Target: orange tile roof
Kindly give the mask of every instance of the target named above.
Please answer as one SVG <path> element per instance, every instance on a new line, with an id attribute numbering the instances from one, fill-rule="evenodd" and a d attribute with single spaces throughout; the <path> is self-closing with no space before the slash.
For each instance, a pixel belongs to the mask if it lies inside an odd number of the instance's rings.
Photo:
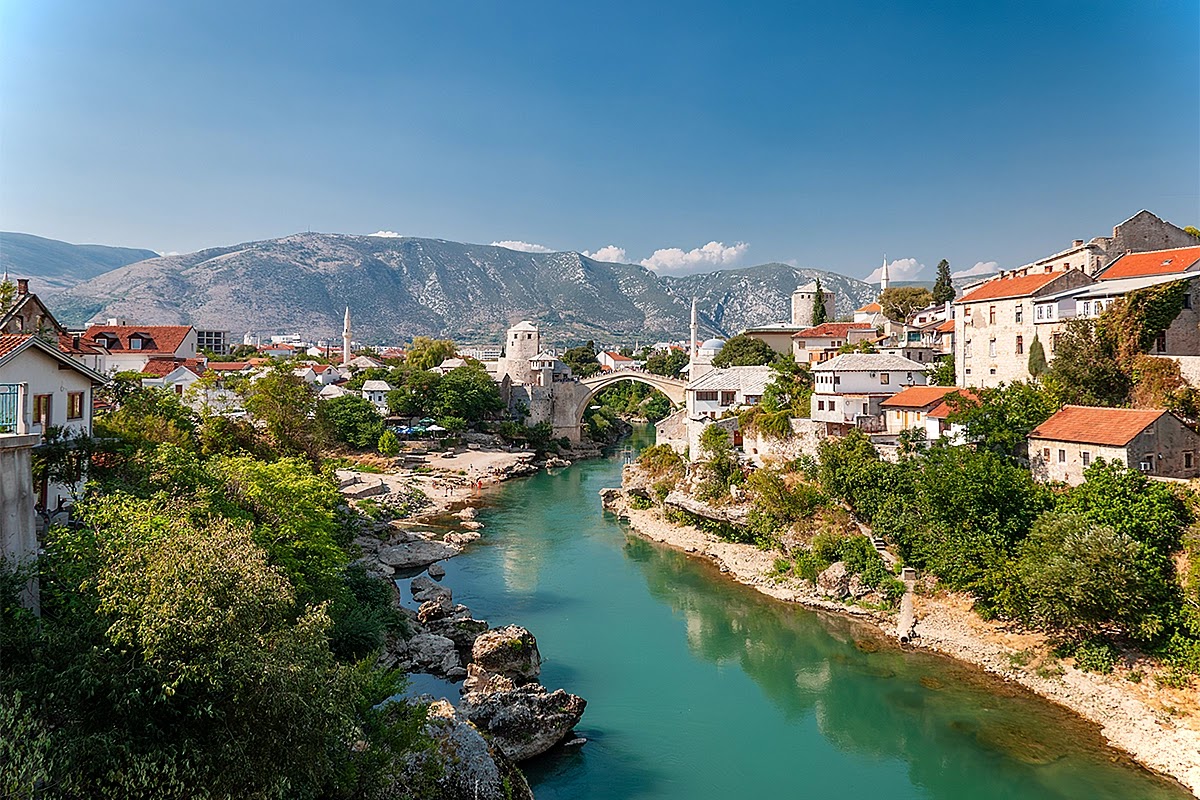
<path id="1" fill-rule="evenodd" d="M 1030 433 L 1029 438 L 1123 447 L 1167 412 L 1160 409 L 1142 409 L 1066 406 Z"/>
<path id="2" fill-rule="evenodd" d="M 952 395 L 948 393 L 944 396 L 942 401 L 927 412 L 927 417 L 938 419 L 946 419 L 953 411 L 946 399 Z M 973 391 L 959 389 L 956 394 L 966 400 L 977 401 L 978 397 Z"/>
<path id="3" fill-rule="evenodd" d="M 870 330 L 874 328 L 870 323 L 863 322 L 857 323 L 853 322 L 831 323 L 827 322 L 817 326 L 804 329 L 794 334 L 792 338 L 823 338 L 832 337 L 845 338 L 850 330 Z"/>
<path id="4" fill-rule="evenodd" d="M 936 326 L 935 330 L 939 332 L 953 332 L 955 329 L 955 319 L 947 319 Z"/>
<path id="5" fill-rule="evenodd" d="M 151 358 L 143 368 L 141 373 L 158 377 L 163 377 L 169 374 L 179 367 L 182 366 L 197 375 L 201 375 L 205 370 L 205 365 L 197 359 Z"/>
<path id="6" fill-rule="evenodd" d="M 183 343 L 187 336 L 192 330 L 191 326 L 121 326 L 93 325 L 88 328 L 83 337 L 91 342 L 108 346 L 108 337 L 97 339 L 97 335 L 106 334 L 116 338 L 116 344 L 107 348 L 113 352 L 129 352 L 151 354 L 159 353 L 173 355 Z M 129 345 L 130 337 L 135 334 L 141 334 L 149 339 L 149 345 L 134 351 Z"/>
<path id="7" fill-rule="evenodd" d="M 233 362 L 210 362 L 207 368 L 218 371 L 241 371 L 250 366 L 249 362 L 241 361 Z"/>
<path id="8" fill-rule="evenodd" d="M 0 358 L 6 356 L 20 348 L 24 343 L 32 338 L 32 334 L 4 334 L 0 336 Z"/>
<path id="9" fill-rule="evenodd" d="M 881 305 L 877 302 L 870 302 L 860 308 L 856 309 L 856 313 L 860 312 L 867 313 L 880 313 L 882 309 Z"/>
<path id="10" fill-rule="evenodd" d="M 1062 272 L 1052 272 L 1012 277 L 1005 277 L 989 280 L 963 295 L 958 301 L 959 303 L 1027 296 L 1066 274 Z"/>
<path id="11" fill-rule="evenodd" d="M 1200 263 L 1200 246 L 1136 253 L 1128 253 L 1120 257 L 1099 276 L 1101 280 L 1171 274 L 1184 272 Z"/>
<path id="12" fill-rule="evenodd" d="M 910 386 L 882 402 L 880 406 L 891 407 L 922 408 L 941 401 L 946 394 L 957 391 L 957 387 L 949 386 Z"/>

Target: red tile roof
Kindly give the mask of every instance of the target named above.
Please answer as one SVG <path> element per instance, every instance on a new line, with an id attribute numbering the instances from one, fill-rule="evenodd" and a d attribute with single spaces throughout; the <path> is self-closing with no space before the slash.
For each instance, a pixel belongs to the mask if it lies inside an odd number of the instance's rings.
<path id="1" fill-rule="evenodd" d="M 143 368 L 141 373 L 158 377 L 164 377 L 182 366 L 197 375 L 201 375 L 205 370 L 205 365 L 198 359 L 151 358 Z"/>
<path id="2" fill-rule="evenodd" d="M 332 365 L 326 364 L 316 364 L 311 367 L 315 374 L 324 374 L 325 372 L 334 368 Z"/>
<path id="3" fill-rule="evenodd" d="M 853 322 L 831 323 L 827 322 L 817 326 L 804 329 L 794 334 L 792 338 L 845 338 L 850 330 L 873 330 L 873 326 L 866 322 Z"/>
<path id="4" fill-rule="evenodd" d="M 951 396 L 949 392 L 944 396 L 942 401 L 927 412 L 927 417 L 938 419 L 946 419 L 953 411 L 946 399 Z M 978 399 L 977 395 L 972 391 L 959 389 L 956 394 L 964 399 L 974 401 Z"/>
<path id="5" fill-rule="evenodd" d="M 869 313 L 878 313 L 882 312 L 882 306 L 877 302 L 870 302 L 860 308 L 856 309 L 856 312 Z"/>
<path id="6" fill-rule="evenodd" d="M 32 338 L 32 334 L 2 334 L 0 337 L 0 359 L 14 352 L 18 349 L 27 341 Z"/>
<path id="7" fill-rule="evenodd" d="M 91 342 L 104 345 L 112 352 L 127 352 L 174 355 L 192 330 L 192 326 L 121 326 L 93 325 L 88 328 L 83 337 Z M 149 340 L 144 342 L 142 347 L 136 350 L 130 347 L 130 337 L 138 333 Z M 111 337 L 116 337 L 114 345 L 108 346 Z M 98 339 L 101 334 L 110 335 Z"/>
<path id="8" fill-rule="evenodd" d="M 911 386 L 899 392 L 881 403 L 885 407 L 922 408 L 942 401 L 945 395 L 957 391 L 957 387 L 949 386 Z"/>
<path id="9" fill-rule="evenodd" d="M 1186 271 L 1200 263 L 1200 246 L 1137 253 L 1128 253 L 1120 257 L 1098 277 L 1102 280 L 1181 273 Z"/>
<path id="10" fill-rule="evenodd" d="M 955 319 L 947 319 L 936 326 L 935 330 L 939 332 L 953 332 L 955 329 Z"/>
<path id="11" fill-rule="evenodd" d="M 240 361 L 234 362 L 209 362 L 208 368 L 217 371 L 241 371 L 250 366 L 249 362 Z"/>
<path id="12" fill-rule="evenodd" d="M 1149 426 L 1169 412 L 1159 409 L 1142 409 L 1066 406 L 1030 433 L 1028 438 L 1032 438 L 1121 447 L 1126 445 Z"/>
<path id="13" fill-rule="evenodd" d="M 1042 288 L 1051 282 L 1063 276 L 1064 272 L 1052 272 L 1050 273 L 1038 273 L 1014 277 L 1003 277 L 990 280 L 967 292 L 959 299 L 959 303 L 1027 296 Z"/>

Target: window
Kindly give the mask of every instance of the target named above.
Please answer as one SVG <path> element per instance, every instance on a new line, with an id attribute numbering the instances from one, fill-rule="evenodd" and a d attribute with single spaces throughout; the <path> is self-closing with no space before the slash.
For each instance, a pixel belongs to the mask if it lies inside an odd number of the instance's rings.
<path id="1" fill-rule="evenodd" d="M 989 357 L 996 357 L 996 341 L 993 337 L 993 339 L 989 340 Z"/>
<path id="2" fill-rule="evenodd" d="M 729 406 L 735 404 L 736 395 L 736 391 L 722 391 L 720 394 L 720 404 L 723 406 Z"/>
<path id="3" fill-rule="evenodd" d="M 1090 453 L 1087 451 L 1083 451 L 1081 455 L 1082 457 L 1082 463 L 1085 468 L 1090 465 L 1091 461 Z"/>
<path id="4" fill-rule="evenodd" d="M 718 393 L 715 391 L 696 391 L 696 402 L 716 402 L 718 398 Z"/>
<path id="5" fill-rule="evenodd" d="M 825 401 L 821 400 L 817 400 L 817 406 L 819 411 L 824 411 L 825 409 Z"/>
<path id="6" fill-rule="evenodd" d="M 969 305 L 964 307 L 964 317 L 970 317 L 972 308 Z"/>
<path id="7" fill-rule="evenodd" d="M 880 373 L 880 385 L 886 385 L 890 383 L 890 373 L 882 372 L 884 373 Z"/>
<path id="8" fill-rule="evenodd" d="M 1019 335 L 1016 338 L 1016 348 L 1015 350 L 1016 354 L 1023 354 L 1024 350 L 1023 340 L 1023 336 Z"/>
<path id="9" fill-rule="evenodd" d="M 907 372 L 907 379 L 906 377 L 907 382 L 911 383 L 913 380 L 913 373 L 909 372 L 908 374 Z"/>
<path id="10" fill-rule="evenodd" d="M 1049 460 L 1050 456 L 1050 448 L 1046 447 L 1047 448 L 1043 448 L 1043 457 L 1047 460 Z"/>
<path id="11" fill-rule="evenodd" d="M 1086 316 L 1090 315 L 1091 309 L 1091 305 L 1089 301 L 1083 301 L 1082 306 L 1082 315 Z"/>
<path id="12" fill-rule="evenodd" d="M 971 340 L 967 339 L 964 343 L 964 358 L 971 358 Z"/>
<path id="13" fill-rule="evenodd" d="M 83 410 L 84 392 L 73 392 L 68 394 L 67 399 L 67 420 L 74 420 L 83 418 Z"/>
<path id="14" fill-rule="evenodd" d="M 1192 309 L 1192 302 L 1190 292 L 1183 295 L 1183 308 L 1188 309 Z"/>
<path id="15" fill-rule="evenodd" d="M 862 413 L 866 416 L 869 412 L 869 403 L 864 402 L 862 405 Z"/>
<path id="16" fill-rule="evenodd" d="M 840 376 L 835 375 L 833 378 L 833 382 L 835 386 L 840 385 Z"/>
<path id="17" fill-rule="evenodd" d="M 143 345 L 141 338 L 136 336 L 132 336 L 129 341 L 131 351 L 132 350 L 141 350 Z"/>
<path id="18" fill-rule="evenodd" d="M 1058 449 L 1058 463 L 1066 463 L 1066 451 L 1063 449 Z"/>
<path id="19" fill-rule="evenodd" d="M 994 326 L 995 322 L 996 312 L 996 308 L 993 304 L 993 306 L 989 306 L 989 324 Z"/>
<path id="20" fill-rule="evenodd" d="M 971 373 L 971 367 L 970 369 L 969 367 L 965 369 L 965 373 L 966 375 L 970 375 Z"/>
<path id="21" fill-rule="evenodd" d="M 1061 336 L 1062 335 L 1057 333 L 1052 336 L 1051 343 L 1051 351 L 1052 353 L 1056 352 Z"/>
<path id="22" fill-rule="evenodd" d="M 1041 320 L 1043 318 L 1045 307 L 1039 305 L 1036 309 L 1036 319 Z"/>
<path id="23" fill-rule="evenodd" d="M 1023 322 L 1023 304 L 1018 303 L 1015 308 L 1015 323 L 1019 324 Z"/>
<path id="24" fill-rule="evenodd" d="M 1155 350 L 1159 353 L 1165 353 L 1167 350 L 1166 332 L 1162 332 L 1157 338 L 1155 342 Z"/>
<path id="25" fill-rule="evenodd" d="M 33 399 L 33 423 L 42 425 L 44 428 L 50 424 L 51 415 L 52 395 L 46 394 L 35 395 Z"/>
<path id="26" fill-rule="evenodd" d="M 995 369 L 994 367 L 989 369 L 989 374 L 994 376 L 997 372 L 996 367 Z"/>
<path id="27" fill-rule="evenodd" d="M 1194 465 L 1194 453 L 1191 451 L 1184 451 L 1184 465 L 1185 469 L 1192 469 Z"/>

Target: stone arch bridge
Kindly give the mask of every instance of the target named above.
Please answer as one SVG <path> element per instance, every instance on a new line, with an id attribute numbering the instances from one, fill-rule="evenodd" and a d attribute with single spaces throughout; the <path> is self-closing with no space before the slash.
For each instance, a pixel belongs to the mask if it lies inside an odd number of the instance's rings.
<path id="1" fill-rule="evenodd" d="M 554 384 L 552 422 L 555 436 L 565 436 L 575 442 L 579 441 L 583 416 L 597 394 L 612 385 L 625 381 L 641 383 L 651 386 L 666 395 L 674 406 L 683 406 L 687 382 L 651 373 L 629 370 L 618 370 L 575 381 Z"/>

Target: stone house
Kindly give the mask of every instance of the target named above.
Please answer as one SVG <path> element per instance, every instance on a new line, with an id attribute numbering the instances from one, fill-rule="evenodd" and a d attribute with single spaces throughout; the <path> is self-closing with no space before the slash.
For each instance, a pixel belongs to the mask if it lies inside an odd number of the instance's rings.
<path id="1" fill-rule="evenodd" d="M 822 362 L 837 355 L 837 350 L 844 345 L 873 340 L 877 337 L 875 328 L 867 322 L 827 322 L 820 325 L 799 330 L 792 337 L 792 355 L 798 364 L 813 364 Z"/>
<path id="2" fill-rule="evenodd" d="M 1081 270 L 1073 269 L 1063 272 L 1031 272 L 1025 268 L 1005 273 L 970 288 L 955 302 L 954 331 L 956 382 L 959 386 L 987 387 L 1029 379 L 1028 352 L 1036 332 L 1051 337 L 1060 329 L 1041 331 L 1035 330 L 1034 305 L 1039 298 L 1093 284 L 1095 280 Z M 1049 358 L 1050 347 L 1043 341 Z"/>
<path id="3" fill-rule="evenodd" d="M 814 386 L 811 402 L 810 419 L 825 423 L 827 435 L 843 435 L 856 427 L 870 433 L 883 433 L 886 424 L 881 403 L 906 387 L 927 384 L 925 365 L 897 356 L 878 353 L 852 353 L 840 355 L 812 367 Z"/>
<path id="4" fill-rule="evenodd" d="M 370 402 L 375 406 L 377 411 L 385 417 L 389 414 L 387 399 L 387 395 L 393 388 L 386 381 L 380 380 L 368 380 L 363 383 L 361 390 L 362 397 Z"/>
<path id="5" fill-rule="evenodd" d="M 631 369 L 635 368 L 636 362 L 633 358 L 623 355 L 616 351 L 602 351 L 597 354 L 597 359 L 600 364 L 602 369 L 606 371 L 615 371 Z"/>
<path id="6" fill-rule="evenodd" d="M 882 401 L 880 405 L 885 414 L 886 432 L 890 435 L 896 435 L 908 429 L 919 429 L 925 432 L 926 439 L 932 441 L 937 439 L 942 435 L 941 422 L 938 418 L 930 417 L 930 412 L 945 405 L 946 395 L 962 392 L 955 386 L 912 386 Z"/>
<path id="7" fill-rule="evenodd" d="M 1200 448 L 1200 437 L 1177 417 L 1165 410 L 1066 406 L 1031 432 L 1028 437 L 1031 472 L 1036 479 L 1047 482 L 1063 482 L 1074 486 L 1084 482 L 1084 471 L 1097 460 L 1116 461 L 1154 477 L 1190 479 L 1200 477 L 1200 462 L 1196 459 Z"/>
<path id="8" fill-rule="evenodd" d="M 759 340 L 771 347 L 777 353 L 784 355 L 791 355 L 793 351 L 792 336 L 806 327 L 793 325 L 789 323 L 777 323 L 746 328 L 738 334 Z"/>
<path id="9" fill-rule="evenodd" d="M 696 380 L 689 383 L 685 391 L 685 406 L 689 420 L 707 419 L 712 420 L 743 407 L 755 405 L 760 401 L 764 390 L 774 377 L 773 371 L 768 366 L 738 366 L 723 368 L 714 368 Z"/>
<path id="10" fill-rule="evenodd" d="M 793 293 L 791 299 L 791 323 L 798 328 L 813 326 L 813 312 L 817 295 L 817 284 L 815 280 L 805 285 L 797 288 Z M 822 289 L 823 302 L 827 319 L 832 320 L 836 315 L 836 293 Z"/>

